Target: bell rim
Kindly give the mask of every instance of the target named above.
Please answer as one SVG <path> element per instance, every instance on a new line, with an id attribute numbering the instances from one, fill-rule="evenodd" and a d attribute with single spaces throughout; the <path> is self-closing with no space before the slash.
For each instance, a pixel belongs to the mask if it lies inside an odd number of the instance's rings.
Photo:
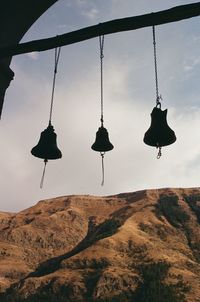
<path id="1" fill-rule="evenodd" d="M 98 150 L 94 148 L 96 147 L 93 147 L 94 143 L 91 147 L 92 150 L 98 152 L 106 152 L 110 151 L 114 149 L 114 145 L 113 147 L 112 143 L 109 149 L 107 148 L 99 148 Z"/>
<path id="2" fill-rule="evenodd" d="M 36 147 L 33 147 L 31 151 L 31 154 L 36 157 L 39 158 L 46 160 L 54 160 L 62 158 L 62 153 L 59 149 L 59 152 L 57 152 L 57 155 L 53 156 L 49 155 L 48 153 L 44 154 L 41 153 L 41 154 L 34 153 L 34 148 Z"/>
<path id="3" fill-rule="evenodd" d="M 172 139 L 174 140 L 172 140 L 168 143 L 164 143 L 160 142 L 162 143 L 156 142 L 158 143 L 152 143 L 152 144 L 147 142 L 147 140 L 146 142 L 144 137 L 143 141 L 144 143 L 149 146 L 156 147 L 161 147 L 168 146 L 176 142 L 177 139 L 176 136 Z"/>

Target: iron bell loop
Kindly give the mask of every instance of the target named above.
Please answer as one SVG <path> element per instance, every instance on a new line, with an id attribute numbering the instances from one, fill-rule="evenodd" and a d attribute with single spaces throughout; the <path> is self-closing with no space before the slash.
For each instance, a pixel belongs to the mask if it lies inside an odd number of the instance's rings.
<path id="1" fill-rule="evenodd" d="M 162 100 L 162 96 L 161 95 L 157 95 L 156 100 L 156 108 L 157 108 L 161 109 L 161 104 L 160 100 Z"/>

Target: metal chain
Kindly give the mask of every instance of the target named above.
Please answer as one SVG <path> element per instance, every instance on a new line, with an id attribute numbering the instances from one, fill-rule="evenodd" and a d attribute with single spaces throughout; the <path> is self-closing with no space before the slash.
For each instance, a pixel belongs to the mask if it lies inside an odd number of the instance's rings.
<path id="1" fill-rule="evenodd" d="M 161 105 L 160 100 L 162 99 L 161 95 L 159 95 L 158 83 L 158 79 L 157 64 L 157 60 L 156 45 L 155 32 L 155 28 L 154 24 L 152 28 L 153 32 L 153 42 L 154 56 L 154 60 L 155 74 L 155 78 L 156 94 L 156 107 L 162 108 L 161 107 Z"/>
<path id="2" fill-rule="evenodd" d="M 103 103 L 103 60 L 104 56 L 103 52 L 104 44 L 104 34 L 103 36 L 99 36 L 100 55 L 100 79 L 101 85 L 100 85 L 101 103 L 101 117 L 100 122 L 101 120 L 101 126 L 103 127 L 104 120 L 103 117 L 103 108 L 104 110 Z M 100 152 L 101 157 L 102 159 L 101 163 L 102 167 L 102 179 L 101 186 L 105 185 L 104 184 L 105 171 L 104 170 L 104 158 L 105 152 Z"/>
<path id="3" fill-rule="evenodd" d="M 99 36 L 99 40 L 100 52 L 100 66 L 101 82 L 101 89 L 100 87 L 101 99 L 101 126 L 103 126 L 103 121 L 104 123 L 103 116 L 103 108 L 104 110 L 103 105 L 103 60 L 104 56 L 103 52 L 104 44 L 104 34 L 103 36 Z"/>
<path id="4" fill-rule="evenodd" d="M 55 89 L 55 84 L 57 72 L 58 63 L 60 55 L 61 47 L 57 48 L 55 48 L 55 59 L 54 72 L 53 81 L 52 90 L 51 101 L 50 110 L 49 121 L 49 125 L 51 125 L 52 114 L 53 108 L 54 95 Z"/>

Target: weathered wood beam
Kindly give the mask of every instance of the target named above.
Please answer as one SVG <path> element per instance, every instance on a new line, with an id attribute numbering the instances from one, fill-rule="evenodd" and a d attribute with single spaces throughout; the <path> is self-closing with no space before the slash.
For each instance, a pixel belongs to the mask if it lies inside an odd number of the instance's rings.
<path id="1" fill-rule="evenodd" d="M 153 13 L 120 19 L 113 20 L 95 25 L 54 37 L 17 44 L 6 47 L 0 48 L 0 59 L 4 57 L 10 56 L 37 51 L 43 51 L 51 49 L 60 46 L 68 45 L 90 39 L 96 37 L 100 35 L 105 35 L 125 31 L 134 30 L 154 25 L 159 25 L 174 22 L 193 17 L 200 15 L 200 2 L 189 4 L 175 7 L 165 10 Z"/>

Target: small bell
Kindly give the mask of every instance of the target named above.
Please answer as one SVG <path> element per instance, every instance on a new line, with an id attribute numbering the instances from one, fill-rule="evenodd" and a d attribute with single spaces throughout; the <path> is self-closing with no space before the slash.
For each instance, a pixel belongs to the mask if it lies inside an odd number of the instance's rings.
<path id="1" fill-rule="evenodd" d="M 103 187 L 104 183 L 104 158 L 105 152 L 112 150 L 115 147 L 110 143 L 109 138 L 109 137 L 107 129 L 103 127 L 103 120 L 101 126 L 96 133 L 96 139 L 94 143 L 91 147 L 94 151 L 100 152 L 100 153 L 102 160 L 102 182 L 101 184 Z"/>
<path id="2" fill-rule="evenodd" d="M 103 70 L 103 60 L 104 56 L 103 52 L 104 42 L 104 36 L 99 36 L 100 55 L 100 59 L 101 83 L 101 87 L 100 92 L 101 90 L 101 117 L 100 122 L 101 120 L 101 126 L 96 133 L 96 139 L 94 143 L 91 147 L 91 149 L 95 151 L 100 152 L 102 165 L 102 180 L 101 184 L 103 187 L 104 183 L 104 158 L 105 152 L 112 150 L 114 147 L 110 142 L 108 132 L 106 128 L 104 128 L 103 123 L 104 123 L 103 116 Z"/>
<path id="3" fill-rule="evenodd" d="M 32 155 L 37 156 L 35 157 L 41 158 L 45 160 L 53 160 L 58 159 L 62 157 L 62 154 L 60 150 L 58 149 L 56 139 L 57 136 L 51 123 L 49 123 L 48 127 L 42 132 L 38 143 L 35 147 L 33 147 L 31 151 Z"/>
<path id="4" fill-rule="evenodd" d="M 160 107 L 159 109 L 158 107 L 154 107 L 152 112 L 151 115 L 151 123 L 150 127 L 146 132 L 143 140 L 145 144 L 159 148 L 169 145 L 175 142 L 176 141 L 176 137 L 174 131 L 168 126 L 167 121 L 167 110 L 166 108 L 163 112 Z"/>
<path id="5" fill-rule="evenodd" d="M 156 147 L 159 149 L 157 157 L 158 159 L 162 156 L 161 149 L 164 146 L 170 145 L 176 141 L 176 137 L 174 131 L 168 126 L 167 121 L 167 110 L 166 108 L 163 112 L 161 109 L 161 105 L 160 100 L 162 100 L 161 94 L 160 96 L 159 93 L 158 84 L 157 63 L 156 45 L 155 32 L 155 27 L 154 24 L 152 28 L 153 32 L 153 37 L 154 59 L 155 74 L 156 94 L 156 107 L 153 108 L 151 115 L 151 124 L 149 128 L 146 132 L 143 139 L 144 143 L 150 146 Z"/>
<path id="6" fill-rule="evenodd" d="M 44 167 L 40 184 L 40 188 L 44 187 L 43 186 L 44 178 L 46 169 L 46 165 L 48 161 L 49 160 L 53 160 L 58 159 L 62 157 L 62 154 L 60 150 L 58 149 L 56 140 L 57 136 L 55 132 L 54 133 L 54 129 L 50 122 L 47 128 L 42 132 L 38 143 L 35 147 L 32 148 L 31 153 L 33 155 L 36 157 L 44 159 Z"/>
<path id="7" fill-rule="evenodd" d="M 106 152 L 111 150 L 115 147 L 110 143 L 109 138 L 109 137 L 107 129 L 102 126 L 101 126 L 96 133 L 96 139 L 94 143 L 91 147 L 94 151 L 102 152 Z"/>
<path id="8" fill-rule="evenodd" d="M 44 159 L 44 167 L 42 176 L 40 184 L 40 188 L 42 188 L 44 180 L 45 173 L 48 160 L 53 160 L 58 159 L 62 157 L 62 153 L 61 152 L 58 148 L 56 138 L 57 140 L 57 136 L 51 123 L 53 107 L 54 97 L 56 79 L 58 62 L 59 60 L 61 47 L 60 46 L 58 50 L 56 46 L 55 51 L 55 62 L 53 78 L 52 90 L 51 99 L 50 109 L 49 120 L 49 124 L 47 128 L 42 132 L 41 133 L 40 138 L 38 144 L 34 147 L 32 148 L 31 153 L 33 156 Z"/>

